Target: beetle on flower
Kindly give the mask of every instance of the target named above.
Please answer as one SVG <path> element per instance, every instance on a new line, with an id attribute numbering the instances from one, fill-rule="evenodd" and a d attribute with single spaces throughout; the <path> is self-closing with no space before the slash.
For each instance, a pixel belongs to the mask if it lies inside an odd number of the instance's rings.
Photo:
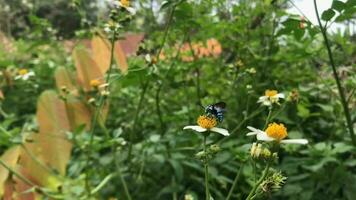
<path id="1" fill-rule="evenodd" d="M 248 133 L 247 136 L 251 136 L 256 135 L 257 139 L 257 140 L 270 142 L 271 141 L 275 141 L 279 143 L 290 144 L 307 144 L 309 140 L 303 139 L 285 139 L 288 135 L 287 129 L 282 123 L 280 124 L 274 123 L 270 123 L 265 131 L 260 130 L 250 126 L 247 127 L 251 132 Z"/>

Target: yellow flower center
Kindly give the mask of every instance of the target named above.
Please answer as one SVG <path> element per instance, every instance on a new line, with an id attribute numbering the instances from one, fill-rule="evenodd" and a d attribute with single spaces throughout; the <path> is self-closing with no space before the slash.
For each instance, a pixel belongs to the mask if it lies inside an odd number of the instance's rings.
<path id="1" fill-rule="evenodd" d="M 90 86 L 95 88 L 99 86 L 100 85 L 100 81 L 96 79 L 94 79 L 90 81 Z"/>
<path id="2" fill-rule="evenodd" d="M 197 124 L 201 127 L 208 129 L 210 129 L 216 126 L 217 124 L 217 122 L 216 118 L 204 115 L 200 115 L 202 116 L 199 116 L 197 120 Z"/>
<path id="3" fill-rule="evenodd" d="M 265 92 L 265 96 L 272 97 L 278 94 L 278 91 L 276 90 L 266 90 Z"/>
<path id="4" fill-rule="evenodd" d="M 22 76 L 27 74 L 28 72 L 28 70 L 26 69 L 22 69 L 18 71 L 18 74 Z"/>
<path id="5" fill-rule="evenodd" d="M 288 136 L 288 132 L 287 134 L 287 129 L 282 123 L 280 124 L 274 123 L 270 123 L 265 131 L 269 137 L 273 138 L 277 140 L 281 140 Z"/>
<path id="6" fill-rule="evenodd" d="M 130 1 L 128 0 L 120 0 L 121 5 L 126 8 L 129 7 L 130 3 Z"/>

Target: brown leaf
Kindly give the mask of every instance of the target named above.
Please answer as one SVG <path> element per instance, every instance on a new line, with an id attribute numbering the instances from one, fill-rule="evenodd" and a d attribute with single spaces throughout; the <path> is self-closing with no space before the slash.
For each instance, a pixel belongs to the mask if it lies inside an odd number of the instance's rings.
<path id="1" fill-rule="evenodd" d="M 77 90 L 75 84 L 75 79 L 72 73 L 65 68 L 64 67 L 60 67 L 56 69 L 55 74 L 56 85 L 59 90 L 63 89 L 62 88 L 62 87 L 66 87 L 65 88 L 73 93 L 77 93 L 76 90 Z"/>
<path id="2" fill-rule="evenodd" d="M 51 168 L 55 169 L 62 175 L 64 175 L 66 170 L 66 166 L 70 158 L 71 150 L 72 146 L 71 142 L 67 138 L 67 133 L 70 129 L 70 125 L 67 116 L 66 108 L 63 100 L 59 99 L 57 94 L 53 91 L 45 91 L 40 97 L 38 101 L 37 110 L 37 118 L 39 125 L 39 132 L 38 137 L 35 138 L 37 143 L 38 143 L 36 147 L 41 152 L 37 152 L 42 155 L 44 160 Z"/>
<path id="3" fill-rule="evenodd" d="M 6 151 L 0 158 L 8 167 L 13 168 L 15 167 L 18 161 L 20 154 L 20 150 L 19 146 L 14 146 Z M 4 185 L 9 176 L 9 172 L 6 168 L 1 165 L 0 166 L 0 198 L 4 193 Z"/>
<path id="4" fill-rule="evenodd" d="M 91 90 L 90 81 L 93 80 L 97 80 L 101 82 L 101 83 L 105 83 L 104 82 L 103 74 L 98 66 L 87 50 L 82 48 L 75 48 L 73 52 L 73 57 L 76 65 L 78 82 L 83 88 L 83 89 L 87 91 Z"/>

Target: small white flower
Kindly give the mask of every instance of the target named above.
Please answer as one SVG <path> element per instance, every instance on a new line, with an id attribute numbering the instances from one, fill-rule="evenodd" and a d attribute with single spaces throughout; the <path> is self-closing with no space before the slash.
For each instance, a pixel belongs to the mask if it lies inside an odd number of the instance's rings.
<path id="1" fill-rule="evenodd" d="M 210 131 L 218 133 L 224 136 L 228 136 L 230 135 L 228 131 L 228 130 L 221 128 L 214 127 L 217 125 L 217 121 L 215 118 L 203 115 L 202 115 L 200 116 L 199 116 L 197 121 L 198 125 L 194 125 L 186 126 L 182 129 L 185 129 L 183 130 L 190 129 L 201 133 L 202 132 Z"/>
<path id="2" fill-rule="evenodd" d="M 280 143 L 289 144 L 308 144 L 308 140 L 304 139 L 283 139 L 288 136 L 287 131 L 283 124 L 271 123 L 265 131 L 260 130 L 250 126 L 246 127 L 252 132 L 247 133 L 247 136 L 251 136 L 256 135 L 258 141 L 266 141 L 268 142 L 271 141 L 276 141 Z"/>
<path id="3" fill-rule="evenodd" d="M 29 71 L 26 69 L 22 69 L 18 71 L 18 75 L 16 77 L 15 75 L 15 80 L 21 79 L 25 81 L 29 79 L 31 76 L 35 76 L 35 73 L 33 71 Z"/>
<path id="4" fill-rule="evenodd" d="M 264 96 L 259 97 L 259 100 L 256 102 L 260 103 L 265 106 L 272 106 L 273 103 L 279 104 L 279 100 L 285 98 L 285 95 L 282 93 L 278 93 L 278 91 L 276 90 L 266 90 Z"/>

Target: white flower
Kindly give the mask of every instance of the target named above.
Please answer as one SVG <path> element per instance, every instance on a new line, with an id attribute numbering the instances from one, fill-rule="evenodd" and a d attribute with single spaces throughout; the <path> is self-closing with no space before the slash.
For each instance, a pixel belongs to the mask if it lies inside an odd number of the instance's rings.
<path id="1" fill-rule="evenodd" d="M 287 131 L 283 124 L 271 123 L 265 131 L 260 130 L 250 126 L 246 127 L 251 131 L 246 135 L 249 136 L 256 135 L 257 139 L 257 140 L 264 141 L 276 141 L 280 143 L 289 144 L 308 144 L 308 140 L 304 139 L 283 139 L 288 136 Z"/>
<path id="2" fill-rule="evenodd" d="M 130 5 L 130 1 L 128 0 L 112 0 L 108 2 L 114 7 L 118 9 L 118 8 L 122 8 L 121 7 L 126 9 L 131 15 L 135 15 L 136 14 L 136 10 L 133 8 L 128 5 Z"/>
<path id="3" fill-rule="evenodd" d="M 35 76 L 35 73 L 33 71 L 29 71 L 26 69 L 22 69 L 18 71 L 18 75 L 16 77 L 15 75 L 15 80 L 21 79 L 25 81 L 29 79 L 31 76 Z"/>
<path id="4" fill-rule="evenodd" d="M 199 116 L 197 121 L 198 125 L 194 125 L 186 126 L 182 129 L 185 129 L 183 130 L 190 129 L 194 130 L 198 132 L 203 132 L 210 131 L 218 133 L 224 136 L 228 136 L 230 135 L 228 131 L 228 130 L 221 128 L 214 127 L 217 125 L 217 121 L 215 118 L 203 115 L 201 116 Z"/>
<path id="5" fill-rule="evenodd" d="M 279 99 L 284 99 L 285 97 L 286 96 L 282 93 L 278 93 L 278 91 L 276 90 L 266 90 L 264 96 L 259 97 L 259 100 L 256 102 L 260 103 L 265 106 L 272 106 L 273 103 L 279 104 Z"/>

